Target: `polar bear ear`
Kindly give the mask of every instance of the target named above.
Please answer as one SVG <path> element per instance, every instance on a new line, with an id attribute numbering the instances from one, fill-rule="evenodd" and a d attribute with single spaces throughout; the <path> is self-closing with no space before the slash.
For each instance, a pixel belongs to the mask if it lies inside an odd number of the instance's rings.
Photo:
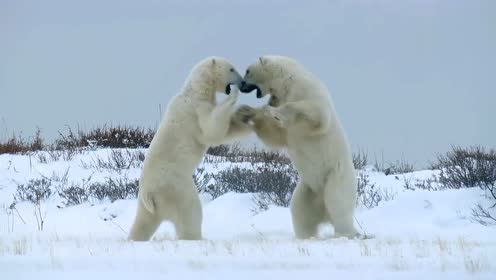
<path id="1" fill-rule="evenodd" d="M 268 63 L 268 59 L 264 57 L 259 57 L 259 61 L 261 65 L 266 65 Z"/>
<path id="2" fill-rule="evenodd" d="M 213 66 L 217 63 L 216 62 L 215 58 L 212 58 L 211 63 L 212 67 Z"/>

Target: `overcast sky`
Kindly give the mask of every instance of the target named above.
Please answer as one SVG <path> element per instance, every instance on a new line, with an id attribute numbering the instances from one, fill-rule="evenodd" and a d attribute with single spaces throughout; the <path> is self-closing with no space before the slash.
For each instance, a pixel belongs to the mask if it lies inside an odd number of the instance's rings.
<path id="1" fill-rule="evenodd" d="M 384 156 L 386 162 L 404 158 L 421 167 L 437 153 L 445 152 L 452 145 L 480 145 L 496 147 L 496 1 L 418 0 L 395 1 L 391 0 L 270 1 L 266 0 L 234 1 L 138 1 L 106 0 L 67 1 L 63 0 L 25 1 L 0 0 L 0 139 L 4 138 L 13 132 L 32 135 L 38 126 L 46 138 L 52 138 L 66 126 L 89 128 L 105 124 L 123 124 L 156 127 L 160 118 L 159 111 L 180 88 L 191 67 L 199 60 L 208 55 L 224 56 L 235 64 L 241 73 L 262 54 L 279 54 L 294 57 L 315 73 L 328 85 L 336 107 L 354 150 L 366 150 L 371 158 Z M 253 96 L 242 96 L 241 103 L 258 104 Z"/>

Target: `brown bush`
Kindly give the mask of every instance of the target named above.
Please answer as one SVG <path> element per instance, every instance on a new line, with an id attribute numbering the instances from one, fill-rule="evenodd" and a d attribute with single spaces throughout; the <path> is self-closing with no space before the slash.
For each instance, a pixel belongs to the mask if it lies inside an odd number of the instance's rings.
<path id="1" fill-rule="evenodd" d="M 59 137 L 55 140 L 54 149 L 84 148 L 88 147 L 93 148 L 145 148 L 149 146 L 153 137 L 155 132 L 151 129 L 147 129 L 139 127 L 121 126 L 109 126 L 105 125 L 102 127 L 98 127 L 88 131 L 79 130 L 75 133 L 72 129 L 68 127 L 66 133 L 59 132 Z"/>
<path id="2" fill-rule="evenodd" d="M 35 136 L 30 139 L 26 140 L 20 136 L 12 135 L 12 137 L 8 139 L 4 142 L 0 142 L 0 154 L 23 154 L 29 152 L 41 150 L 44 148 L 43 140 L 41 136 L 41 131 L 38 129 L 35 134 Z"/>

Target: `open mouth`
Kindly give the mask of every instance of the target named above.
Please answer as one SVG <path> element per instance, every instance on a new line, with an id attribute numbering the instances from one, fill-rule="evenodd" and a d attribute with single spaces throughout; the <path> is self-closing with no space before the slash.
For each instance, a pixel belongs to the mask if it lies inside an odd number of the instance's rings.
<path id="1" fill-rule="evenodd" d="M 261 98 L 263 97 L 261 89 L 256 85 L 254 84 L 249 84 L 245 82 L 242 82 L 240 89 L 241 92 L 245 93 L 249 93 L 253 91 L 254 90 L 256 90 L 256 94 L 257 98 Z"/>
<path id="2" fill-rule="evenodd" d="M 230 83 L 226 85 L 225 92 L 228 96 L 229 95 L 231 91 L 231 85 L 235 84 L 234 83 Z"/>

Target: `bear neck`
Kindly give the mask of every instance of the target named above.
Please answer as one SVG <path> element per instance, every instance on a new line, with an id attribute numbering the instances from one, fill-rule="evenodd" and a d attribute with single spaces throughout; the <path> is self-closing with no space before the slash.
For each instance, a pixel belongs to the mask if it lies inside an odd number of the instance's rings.
<path id="1" fill-rule="evenodd" d="M 286 103 L 289 92 L 291 90 L 294 80 L 291 75 L 290 77 L 286 77 L 274 79 L 269 82 L 266 86 L 271 95 L 276 97 L 279 103 Z"/>
<path id="2" fill-rule="evenodd" d="M 185 90 L 183 92 L 188 95 L 192 95 L 193 98 L 200 100 L 204 100 L 214 104 L 217 102 L 215 97 L 216 93 L 215 84 L 204 77 L 201 79 L 193 79 L 189 80 L 185 86 Z"/>

